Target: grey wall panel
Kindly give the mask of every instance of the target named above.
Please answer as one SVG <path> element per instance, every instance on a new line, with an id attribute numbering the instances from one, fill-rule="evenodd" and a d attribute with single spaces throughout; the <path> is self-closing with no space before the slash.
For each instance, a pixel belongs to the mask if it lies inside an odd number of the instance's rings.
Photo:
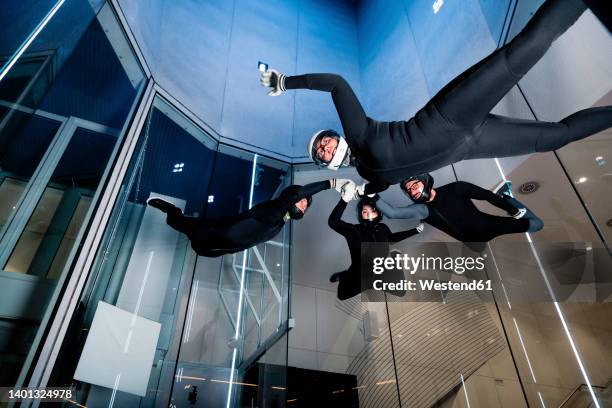
<path id="1" fill-rule="evenodd" d="M 592 106 L 612 89 L 612 37 L 598 21 L 591 12 L 587 11 L 568 31 L 553 43 L 551 48 L 538 64 L 532 68 L 520 83 L 528 101 L 540 120 L 557 121 L 579 110 Z"/>

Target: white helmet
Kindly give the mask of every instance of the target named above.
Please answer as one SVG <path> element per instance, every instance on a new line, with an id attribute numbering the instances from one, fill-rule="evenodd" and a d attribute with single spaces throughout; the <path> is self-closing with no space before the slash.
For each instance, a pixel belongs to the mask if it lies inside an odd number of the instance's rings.
<path id="1" fill-rule="evenodd" d="M 320 130 L 311 137 L 308 147 L 308 152 L 309 156 L 317 165 L 324 166 L 331 170 L 338 170 L 344 161 L 348 153 L 349 149 L 348 145 L 345 139 L 336 132 L 332 130 Z M 334 156 L 329 162 L 325 162 L 317 156 L 317 144 L 323 137 L 332 137 L 336 139 L 338 143 Z"/>

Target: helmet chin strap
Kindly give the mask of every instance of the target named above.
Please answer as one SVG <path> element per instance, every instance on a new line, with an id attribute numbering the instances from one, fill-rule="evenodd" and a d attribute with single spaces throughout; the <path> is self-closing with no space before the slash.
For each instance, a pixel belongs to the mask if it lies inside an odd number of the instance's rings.
<path id="1" fill-rule="evenodd" d="M 336 170 L 343 165 L 347 158 L 350 157 L 350 150 L 348 145 L 346 141 L 342 136 L 338 140 L 338 145 L 335 153 L 332 159 L 326 167 L 331 170 Z"/>

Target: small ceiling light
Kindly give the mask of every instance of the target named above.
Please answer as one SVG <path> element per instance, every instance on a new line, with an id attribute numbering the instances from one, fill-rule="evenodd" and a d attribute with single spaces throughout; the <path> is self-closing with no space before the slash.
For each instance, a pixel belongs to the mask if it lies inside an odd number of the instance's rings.
<path id="1" fill-rule="evenodd" d="M 606 161 L 603 156 L 597 156 L 595 159 L 596 163 L 600 166 L 604 166 L 606 163 Z"/>
<path id="2" fill-rule="evenodd" d="M 174 167 L 173 172 L 174 173 L 182 172 L 184 167 L 184 163 L 177 163 L 173 165 L 175 166 Z"/>
<path id="3" fill-rule="evenodd" d="M 209 203 L 213 203 L 214 201 L 214 195 L 209 195 L 208 198 L 207 202 Z"/>
<path id="4" fill-rule="evenodd" d="M 581 177 L 579 178 L 577 183 L 585 183 L 588 179 L 585 177 Z"/>
<path id="5" fill-rule="evenodd" d="M 435 15 L 436 14 L 437 14 L 443 5 L 444 4 L 444 0 L 437 0 L 433 3 L 432 7 Z"/>

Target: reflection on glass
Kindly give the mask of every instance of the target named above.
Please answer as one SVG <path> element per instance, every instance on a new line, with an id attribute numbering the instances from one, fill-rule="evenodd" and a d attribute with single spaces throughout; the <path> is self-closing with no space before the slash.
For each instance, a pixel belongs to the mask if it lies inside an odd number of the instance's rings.
<path id="1" fill-rule="evenodd" d="M 49 230 L 50 225 L 54 214 L 58 207 L 62 198 L 62 191 L 58 189 L 46 188 L 34 214 L 28 223 L 9 260 L 4 268 L 5 271 L 12 272 L 27 273 L 34 257 L 43 239 Z"/>
<path id="2" fill-rule="evenodd" d="M 598 226 L 599 231 L 603 234 L 609 247 L 612 247 L 612 130 L 607 130 L 596 135 L 564 147 L 557 152 L 574 185 Z M 612 93 L 608 98 L 612 100 Z"/>
<path id="3" fill-rule="evenodd" d="M 0 231 L 4 227 L 10 215 L 15 210 L 17 202 L 25 187 L 25 182 L 10 178 L 7 177 L 3 179 L 0 185 Z"/>

